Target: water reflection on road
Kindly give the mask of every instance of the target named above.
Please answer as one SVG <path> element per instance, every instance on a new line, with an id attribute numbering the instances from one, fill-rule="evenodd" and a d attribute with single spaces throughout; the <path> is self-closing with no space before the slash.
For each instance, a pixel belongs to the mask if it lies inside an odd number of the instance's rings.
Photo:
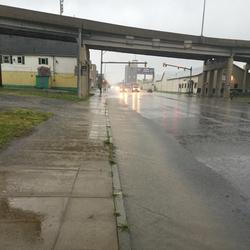
<path id="1" fill-rule="evenodd" d="M 132 248 L 137 249 L 150 250 L 154 249 L 161 250 L 169 249 L 176 250 L 182 249 L 189 250 L 218 250 L 250 250 L 249 229 L 250 214 L 249 189 L 250 185 L 249 152 L 249 110 L 248 106 L 218 99 L 199 98 L 155 93 L 129 93 L 110 93 L 108 101 L 109 115 L 116 151 L 116 158 L 119 169 L 123 191 L 128 221 L 130 227 Z"/>
<path id="2" fill-rule="evenodd" d="M 174 136 L 177 141 L 191 153 L 195 158 L 226 178 L 244 193 L 245 197 L 250 198 L 250 170 L 249 166 L 250 158 L 249 150 L 250 146 L 250 105 L 238 102 L 234 100 L 233 102 L 219 98 L 210 98 L 188 97 L 184 95 L 165 94 L 157 93 L 148 93 L 143 91 L 139 93 L 122 93 L 114 92 L 110 93 L 110 98 L 117 98 L 118 95 L 121 103 L 126 105 L 130 109 L 138 113 L 148 119 L 152 120 L 161 126 L 168 133 Z"/>
<path id="3" fill-rule="evenodd" d="M 133 111 L 140 113 L 141 110 L 140 109 L 141 101 L 140 96 L 141 98 L 141 93 L 139 92 L 127 93 L 129 92 L 120 92 L 119 94 L 120 104 L 122 104 L 129 105 Z"/>

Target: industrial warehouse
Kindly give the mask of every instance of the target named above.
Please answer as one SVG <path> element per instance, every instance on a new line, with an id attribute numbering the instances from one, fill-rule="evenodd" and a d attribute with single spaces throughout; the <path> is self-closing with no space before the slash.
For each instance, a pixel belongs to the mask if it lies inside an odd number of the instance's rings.
<path id="1" fill-rule="evenodd" d="M 170 77 L 164 72 L 161 79 L 154 82 L 154 85 L 157 91 L 177 93 L 190 93 L 199 94 L 205 96 L 223 97 L 226 88 L 230 87 L 230 90 L 240 93 L 248 93 L 250 90 L 250 75 L 247 69 L 243 69 L 235 64 L 234 63 L 232 73 L 230 81 L 230 86 L 227 86 L 225 82 L 226 78 L 224 73 L 223 68 L 219 69 L 215 69 L 212 71 L 206 71 L 206 67 L 194 70 L 192 76 L 190 76 L 189 72 L 184 71 L 183 73 L 179 73 L 176 77 Z"/>

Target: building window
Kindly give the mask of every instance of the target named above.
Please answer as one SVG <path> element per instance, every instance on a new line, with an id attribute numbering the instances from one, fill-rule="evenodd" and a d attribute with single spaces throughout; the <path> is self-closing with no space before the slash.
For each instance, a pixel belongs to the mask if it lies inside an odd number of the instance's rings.
<path id="1" fill-rule="evenodd" d="M 4 63 L 8 63 L 12 64 L 13 63 L 12 60 L 12 56 L 8 56 L 4 55 L 2 58 L 2 62 Z"/>
<path id="2" fill-rule="evenodd" d="M 10 63 L 10 59 L 9 56 L 3 56 L 3 63 Z"/>
<path id="3" fill-rule="evenodd" d="M 18 56 L 17 59 L 18 64 L 25 64 L 25 57 L 23 56 Z"/>
<path id="4" fill-rule="evenodd" d="M 48 65 L 48 58 L 40 58 L 38 59 L 39 61 L 39 65 Z"/>
<path id="5" fill-rule="evenodd" d="M 187 87 L 185 83 L 185 87 L 183 88 L 186 88 Z"/>
<path id="6" fill-rule="evenodd" d="M 197 83 L 195 83 L 194 86 L 194 88 L 197 88 Z"/>

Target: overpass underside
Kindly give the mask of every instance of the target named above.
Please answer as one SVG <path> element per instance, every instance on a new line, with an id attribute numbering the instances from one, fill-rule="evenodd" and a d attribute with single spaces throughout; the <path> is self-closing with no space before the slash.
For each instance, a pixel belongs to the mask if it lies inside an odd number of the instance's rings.
<path id="1" fill-rule="evenodd" d="M 209 95 L 214 94 L 214 85 L 216 94 L 223 83 L 225 86 L 225 96 L 229 95 L 233 60 L 246 62 L 250 62 L 250 42 L 234 40 L 210 38 L 180 34 L 142 29 L 98 22 L 87 20 L 50 14 L 10 7 L 0 5 L 0 54 L 12 54 L 16 53 L 23 54 L 46 54 L 57 56 L 74 56 L 78 58 L 77 69 L 79 95 L 84 96 L 88 95 L 90 59 L 89 54 L 89 49 L 103 50 L 156 56 L 200 60 L 204 60 L 204 82 L 203 91 Z M 207 63 L 216 61 L 223 64 L 223 70 L 211 68 L 211 63 Z"/>

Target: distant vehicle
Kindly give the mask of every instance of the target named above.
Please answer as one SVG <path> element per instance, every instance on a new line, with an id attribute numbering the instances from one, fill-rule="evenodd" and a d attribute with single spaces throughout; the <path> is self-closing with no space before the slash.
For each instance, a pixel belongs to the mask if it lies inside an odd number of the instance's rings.
<path id="1" fill-rule="evenodd" d="M 132 92 L 140 92 L 140 87 L 137 85 L 133 85 L 132 88 Z"/>
<path id="2" fill-rule="evenodd" d="M 235 97 L 242 95 L 242 89 L 234 88 L 235 89 L 230 89 L 230 98 L 231 100 Z"/>
<path id="3" fill-rule="evenodd" d="M 120 92 L 128 92 L 128 87 L 124 86 L 120 86 Z"/>
<path id="4" fill-rule="evenodd" d="M 241 95 L 242 93 L 242 89 L 236 88 L 232 89 L 230 89 L 230 94 L 234 95 L 235 96 Z"/>
<path id="5" fill-rule="evenodd" d="M 153 91 L 151 88 L 147 90 L 148 93 L 152 93 Z"/>

